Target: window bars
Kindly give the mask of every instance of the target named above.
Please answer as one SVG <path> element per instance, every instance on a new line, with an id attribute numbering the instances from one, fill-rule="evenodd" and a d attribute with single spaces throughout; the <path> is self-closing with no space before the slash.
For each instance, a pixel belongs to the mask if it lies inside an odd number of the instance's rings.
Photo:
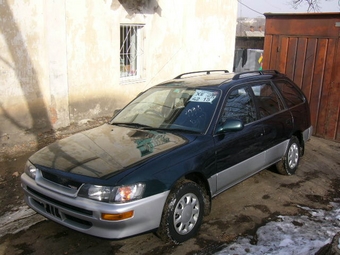
<path id="1" fill-rule="evenodd" d="M 130 25 L 121 25 L 120 28 L 120 77 L 126 79 L 141 79 L 142 62 L 143 63 L 142 59 L 144 51 L 143 46 L 143 25 L 134 25 L 128 24 Z"/>

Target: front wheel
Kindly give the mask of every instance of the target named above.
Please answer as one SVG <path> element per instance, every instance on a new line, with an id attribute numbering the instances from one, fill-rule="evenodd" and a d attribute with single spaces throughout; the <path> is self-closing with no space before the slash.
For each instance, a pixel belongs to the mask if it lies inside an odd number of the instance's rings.
<path id="1" fill-rule="evenodd" d="M 201 225 L 204 213 L 204 205 L 202 188 L 194 182 L 185 180 L 176 185 L 176 186 L 170 194 L 166 202 L 164 209 L 160 226 L 156 234 L 164 241 L 171 241 L 177 244 L 185 241 L 196 235 Z"/>
<path id="2" fill-rule="evenodd" d="M 277 169 L 279 173 L 286 175 L 291 175 L 295 173 L 300 161 L 300 144 L 298 138 L 294 136 L 292 136 L 289 142 L 287 150 L 284 156 L 281 161 L 276 164 Z"/>

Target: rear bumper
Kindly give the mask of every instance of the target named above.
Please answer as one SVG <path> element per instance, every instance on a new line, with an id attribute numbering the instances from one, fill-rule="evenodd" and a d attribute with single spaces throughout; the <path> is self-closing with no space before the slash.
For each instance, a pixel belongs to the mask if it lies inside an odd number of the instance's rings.
<path id="1" fill-rule="evenodd" d="M 21 177 L 22 185 L 24 190 L 26 203 L 33 209 L 47 218 L 75 230 L 94 236 L 111 239 L 118 239 L 138 234 L 156 229 L 159 226 L 164 205 L 169 191 L 158 194 L 153 196 L 123 204 L 111 204 L 92 200 L 80 197 L 70 197 L 56 193 L 40 186 L 31 178 L 24 173 Z M 133 217 L 124 220 L 114 221 L 103 220 L 101 217 L 102 213 L 116 214 L 133 211 Z"/>
<path id="2" fill-rule="evenodd" d="M 313 132 L 313 127 L 311 126 L 303 132 L 303 138 L 304 142 L 308 142 L 306 141 L 310 140 L 311 137 Z"/>

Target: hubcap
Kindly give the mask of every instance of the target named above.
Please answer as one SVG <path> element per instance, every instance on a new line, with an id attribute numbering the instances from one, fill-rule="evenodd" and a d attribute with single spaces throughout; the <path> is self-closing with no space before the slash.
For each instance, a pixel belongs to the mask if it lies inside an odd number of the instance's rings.
<path id="1" fill-rule="evenodd" d="M 199 203 L 197 196 L 191 193 L 184 195 L 179 201 L 175 209 L 174 214 L 174 226 L 178 234 L 184 235 L 188 233 L 193 229 L 197 222 L 199 215 L 200 212 Z"/>
<path id="2" fill-rule="evenodd" d="M 299 149 L 297 145 L 295 143 L 291 145 L 288 152 L 288 164 L 290 169 L 292 169 L 296 167 L 299 159 Z"/>

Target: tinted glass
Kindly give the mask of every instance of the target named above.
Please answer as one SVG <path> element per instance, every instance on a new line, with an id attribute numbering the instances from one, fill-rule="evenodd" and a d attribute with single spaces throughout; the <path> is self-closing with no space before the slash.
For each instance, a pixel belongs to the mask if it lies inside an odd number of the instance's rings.
<path id="1" fill-rule="evenodd" d="M 239 88 L 232 91 L 228 95 L 227 101 L 223 112 L 221 120 L 223 124 L 228 118 L 234 118 L 242 120 L 244 124 L 246 124 L 252 122 L 256 120 L 256 115 L 255 106 L 252 98 L 248 90 L 244 88 Z"/>
<path id="2" fill-rule="evenodd" d="M 292 84 L 287 81 L 276 81 L 275 84 L 279 89 L 286 102 L 288 107 L 291 107 L 299 104 L 304 102 L 304 100 L 303 96 L 297 88 Z"/>
<path id="3" fill-rule="evenodd" d="M 274 114 L 284 109 L 284 107 L 280 98 L 276 92 L 273 88 L 271 84 L 262 84 L 260 85 L 255 85 L 251 87 L 255 95 L 259 110 L 260 116 L 263 117 L 269 116 Z"/>

